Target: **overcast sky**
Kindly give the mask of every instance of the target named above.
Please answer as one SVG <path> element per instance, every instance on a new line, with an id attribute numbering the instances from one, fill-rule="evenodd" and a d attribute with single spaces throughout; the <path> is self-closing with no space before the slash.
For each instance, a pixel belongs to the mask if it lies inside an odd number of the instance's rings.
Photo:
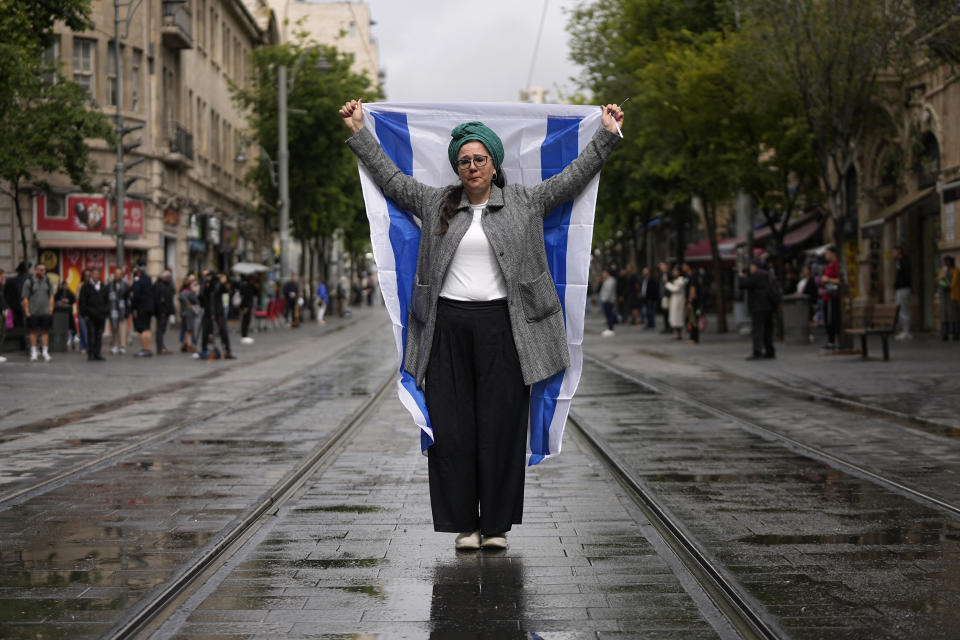
<path id="1" fill-rule="evenodd" d="M 385 90 L 389 101 L 516 101 L 527 82 L 545 0 L 367 0 L 374 23 L 373 34 L 379 45 L 380 63 L 386 74 Z M 579 69 L 569 60 L 566 27 L 568 17 L 565 11 L 579 4 L 584 0 L 548 0 L 546 17 L 531 84 L 549 89 L 548 102 L 557 99 L 556 84 L 568 95 L 577 89 L 569 77 L 578 75 Z"/>

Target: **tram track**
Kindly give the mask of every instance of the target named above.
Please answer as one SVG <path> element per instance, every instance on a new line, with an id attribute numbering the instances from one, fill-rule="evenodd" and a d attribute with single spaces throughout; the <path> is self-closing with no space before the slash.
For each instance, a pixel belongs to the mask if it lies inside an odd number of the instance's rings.
<path id="1" fill-rule="evenodd" d="M 392 372 L 369 398 L 348 417 L 341 424 L 325 441 L 316 447 L 263 498 L 228 528 L 195 553 L 189 562 L 183 566 L 170 578 L 137 604 L 113 629 L 102 637 L 106 640 L 126 640 L 132 638 L 148 638 L 202 583 L 202 578 L 208 575 L 235 553 L 272 517 L 276 516 L 280 508 L 295 495 L 310 478 L 337 457 L 369 415 L 393 387 L 396 374 Z"/>
<path id="2" fill-rule="evenodd" d="M 170 439 L 183 432 L 200 424 L 228 416 L 245 408 L 244 402 L 223 406 L 201 414 L 189 416 L 159 430 L 140 437 L 133 441 L 57 472 L 39 479 L 27 485 L 0 494 L 0 511 L 20 502 L 49 491 L 85 474 L 104 468 L 118 459 L 143 449 L 150 445 Z M 106 405 L 112 409 L 123 408 L 133 403 L 147 400 L 197 384 L 197 379 L 166 385 L 151 391 L 133 394 L 133 399 L 125 398 L 115 403 L 104 403 L 90 409 L 43 421 L 50 428 L 67 425 L 97 414 L 92 410 Z M 263 386 L 262 392 L 272 391 L 300 377 L 317 366 L 317 362 L 313 362 Z M 323 361 L 335 358 L 364 338 L 359 337 L 339 346 L 324 356 Z M 207 382 L 213 377 L 222 375 L 228 370 L 222 369 L 202 380 Z M 287 352 L 283 352 L 272 357 L 283 357 Z M 236 365 L 233 369 L 245 365 Z"/>
<path id="3" fill-rule="evenodd" d="M 869 480 L 902 495 L 906 495 L 926 505 L 946 512 L 952 516 L 960 516 L 960 505 L 924 490 L 895 479 L 842 456 L 837 455 L 817 446 L 804 442 L 768 426 L 729 411 L 691 395 L 663 381 L 652 383 L 641 379 L 635 375 L 609 363 L 591 356 L 584 356 L 585 360 L 638 385 L 652 393 L 673 398 L 690 406 L 695 407 L 711 415 L 731 422 L 752 433 L 778 441 L 793 450 L 835 467 L 843 471 Z"/>

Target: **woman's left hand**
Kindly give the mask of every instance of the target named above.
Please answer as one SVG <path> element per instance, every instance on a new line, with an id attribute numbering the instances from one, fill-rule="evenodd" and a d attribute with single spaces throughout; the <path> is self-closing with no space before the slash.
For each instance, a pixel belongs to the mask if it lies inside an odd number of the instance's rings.
<path id="1" fill-rule="evenodd" d="M 617 104 L 609 104 L 601 107 L 602 111 L 602 126 L 612 133 L 618 133 L 618 125 L 622 129 L 624 117 L 622 109 Z"/>

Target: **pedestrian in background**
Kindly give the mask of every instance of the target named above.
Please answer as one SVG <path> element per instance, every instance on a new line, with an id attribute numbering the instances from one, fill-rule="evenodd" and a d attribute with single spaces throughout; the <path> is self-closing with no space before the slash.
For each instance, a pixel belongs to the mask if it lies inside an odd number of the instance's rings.
<path id="1" fill-rule="evenodd" d="M 941 309 L 941 340 L 948 341 L 950 334 L 956 342 L 960 339 L 960 272 L 955 265 L 955 259 L 951 256 L 944 256 L 942 260 L 943 265 L 937 277 L 937 288 L 939 292 Z"/>
<path id="2" fill-rule="evenodd" d="M 398 169 L 363 124 L 361 103 L 351 100 L 339 112 L 353 136 L 346 142 L 386 195 L 411 212 L 422 224 L 404 367 L 424 389 L 427 408 L 434 430 L 434 444 L 427 450 L 430 494 L 435 531 L 460 532 L 454 543 L 458 549 L 506 548 L 506 532 L 522 520 L 526 441 L 528 434 L 530 385 L 563 370 L 570 364 L 560 300 L 548 269 L 542 229 L 543 218 L 552 208 L 577 196 L 600 169 L 617 142 L 622 112 L 616 104 L 602 107 L 602 126 L 578 157 L 560 173 L 532 187 L 507 185 L 502 166 L 505 151 L 498 135 L 481 122 L 464 123 L 452 130 L 447 157 L 458 180 L 454 185 L 436 188 L 422 184 Z"/>
<path id="3" fill-rule="evenodd" d="M 682 336 L 685 320 L 686 298 L 686 287 L 687 281 L 682 274 L 679 267 L 675 267 L 670 274 L 671 279 L 665 284 L 665 289 L 668 294 L 668 304 L 669 324 L 673 332 L 675 340 L 682 340 Z"/>
<path id="4" fill-rule="evenodd" d="M 666 285 L 672 280 L 669 267 L 665 261 L 658 264 L 658 302 L 663 320 L 664 326 L 660 333 L 668 334 L 673 330 L 673 326 L 670 321 L 670 300 L 671 294 Z"/>
<path id="5" fill-rule="evenodd" d="M 299 325 L 298 300 L 300 296 L 300 288 L 297 273 L 291 273 L 288 281 L 283 285 L 284 311 L 284 317 L 288 327 L 295 327 Z"/>
<path id="6" fill-rule="evenodd" d="M 35 268 L 33 277 L 29 278 L 24 282 L 21 294 L 22 300 L 21 304 L 25 317 L 26 326 L 29 332 L 30 350 L 30 361 L 38 361 L 37 340 L 37 334 L 40 334 L 41 350 L 40 357 L 48 363 L 52 358 L 49 354 L 49 332 L 52 327 L 52 314 L 54 307 L 54 288 L 46 273 L 45 265 L 38 264 Z"/>
<path id="7" fill-rule="evenodd" d="M 655 329 L 655 319 L 656 307 L 659 301 L 659 284 L 657 278 L 653 276 L 649 267 L 644 267 L 639 280 L 638 291 L 638 304 L 640 305 L 643 325 L 646 329 Z"/>
<path id="8" fill-rule="evenodd" d="M 107 285 L 101 279 L 101 273 L 99 268 L 93 268 L 89 279 L 81 285 L 78 307 L 80 316 L 84 318 L 87 325 L 88 338 L 87 361 L 103 361 L 104 359 L 101 354 L 102 340 L 106 320 L 110 312 L 110 299 Z"/>
<path id="9" fill-rule="evenodd" d="M 134 279 L 130 292 L 131 300 L 131 311 L 133 320 L 134 330 L 140 334 L 141 350 L 134 356 L 139 357 L 149 357 L 153 355 L 151 349 L 152 345 L 151 324 L 155 308 L 155 299 L 153 285 L 149 276 L 142 265 L 138 265 L 133 271 Z"/>
<path id="10" fill-rule="evenodd" d="M 253 313 L 256 303 L 260 295 L 259 275 L 251 274 L 242 279 L 240 287 L 241 343 L 246 344 L 250 344 L 254 343 L 254 339 L 249 336 L 249 331 Z"/>
<path id="11" fill-rule="evenodd" d="M 773 343 L 773 319 L 775 307 L 771 298 L 771 274 L 765 267 L 762 261 L 754 259 L 748 267 L 748 274 L 741 270 L 739 274 L 739 287 L 747 293 L 748 309 L 751 315 L 752 353 L 746 360 L 756 360 L 764 358 L 775 358 L 775 351 Z"/>
<path id="12" fill-rule="evenodd" d="M 606 318 L 607 328 L 601 332 L 601 336 L 608 337 L 615 335 L 613 328 L 617 320 L 615 306 L 617 295 L 617 280 L 612 274 L 610 269 L 604 269 L 601 276 L 602 277 L 598 298 Z"/>
<path id="13" fill-rule="evenodd" d="M 823 346 L 826 350 L 836 350 L 841 326 L 841 282 L 839 264 L 835 248 L 831 245 L 825 249 L 825 256 L 827 263 L 821 277 L 821 283 L 824 312 L 824 322 L 827 333 L 827 343 Z"/>
<path id="14" fill-rule="evenodd" d="M 26 281 L 30 276 L 29 272 L 30 264 L 25 261 L 21 261 L 17 266 L 15 270 L 15 274 L 8 277 L 3 289 L 4 296 L 6 299 L 6 305 L 13 317 L 12 327 L 21 327 L 25 326 L 24 319 L 24 314 L 21 301 L 23 286 Z"/>
<path id="15" fill-rule="evenodd" d="M 112 344 L 111 353 L 115 355 L 126 353 L 126 346 L 128 339 L 128 324 L 130 287 L 125 278 L 123 270 L 119 267 L 115 267 L 110 281 L 107 286 L 110 309 L 109 315 L 112 333 Z"/>
<path id="16" fill-rule="evenodd" d="M 910 331 L 911 324 L 910 303 L 912 288 L 912 280 L 910 260 L 905 256 L 901 245 L 894 248 L 895 267 L 894 286 L 895 302 L 899 309 L 899 320 L 901 331 L 894 338 L 899 340 L 912 339 Z"/>
<path id="17" fill-rule="evenodd" d="M 155 335 L 156 351 L 157 355 L 166 355 L 171 353 L 165 346 L 165 332 L 175 314 L 174 295 L 172 280 L 172 274 L 169 269 L 165 269 L 158 278 L 154 286 L 155 306 L 154 313 L 156 320 Z"/>
<path id="18" fill-rule="evenodd" d="M 216 323 L 214 328 L 218 333 L 223 350 L 223 359 L 236 359 L 231 350 L 228 327 L 228 322 L 231 305 L 232 293 L 233 295 L 232 286 L 225 271 L 217 273 L 217 280 L 218 288 L 215 293 L 220 302 L 218 318 L 214 319 Z"/>
<path id="19" fill-rule="evenodd" d="M 68 313 L 68 330 L 67 343 L 68 349 L 74 349 L 79 342 L 77 335 L 76 325 L 74 320 L 77 301 L 77 297 L 71 289 L 65 280 L 59 280 L 54 297 L 54 306 L 55 312 Z"/>
<path id="20" fill-rule="evenodd" d="M 699 340 L 699 330 L 701 307 L 703 300 L 703 281 L 700 275 L 687 263 L 683 263 L 681 269 L 686 281 L 686 297 L 685 322 L 688 332 L 687 344 L 697 344 Z"/>
<path id="21" fill-rule="evenodd" d="M 2 355 L 8 322 L 12 328 L 12 314 L 7 303 L 5 294 L 6 288 L 6 272 L 0 267 L 0 363 L 7 362 L 7 358 Z"/>
<path id="22" fill-rule="evenodd" d="M 180 332 L 179 339 L 181 352 L 194 352 L 195 339 L 196 309 L 198 302 L 194 288 L 195 278 L 194 274 L 188 274 L 184 279 L 177 294 L 177 301 L 180 311 Z"/>
<path id="23" fill-rule="evenodd" d="M 316 293 L 317 309 L 317 324 L 321 325 L 325 324 L 324 316 L 330 301 L 328 291 L 325 283 L 321 280 L 318 285 Z"/>
<path id="24" fill-rule="evenodd" d="M 80 352 L 85 354 L 88 350 L 88 333 L 86 321 L 80 313 L 78 308 L 76 319 L 77 323 L 77 328 L 79 335 L 79 342 Z M 81 278 L 78 284 L 78 294 L 79 292 L 79 287 L 90 278 L 90 270 L 85 268 L 81 272 Z"/>

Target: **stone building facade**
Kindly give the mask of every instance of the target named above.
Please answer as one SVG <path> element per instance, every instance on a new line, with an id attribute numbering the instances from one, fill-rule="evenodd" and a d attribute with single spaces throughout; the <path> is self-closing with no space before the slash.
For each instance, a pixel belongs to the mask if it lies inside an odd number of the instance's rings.
<path id="1" fill-rule="evenodd" d="M 125 31 L 121 24 L 120 55 L 122 94 L 118 93 L 114 46 L 114 2 L 94 0 L 92 17 L 96 28 L 77 33 L 58 26 L 56 43 L 47 55 L 60 61 L 63 74 L 88 88 L 92 105 L 113 120 L 119 107 L 126 126 L 143 125 L 142 129 L 126 136 L 125 143 L 139 138 L 142 144 L 127 154 L 125 161 L 145 159 L 127 173 L 127 179 L 137 178 L 128 188 L 124 212 L 126 266 L 142 261 L 153 276 L 168 266 L 176 279 L 202 267 L 226 268 L 237 259 L 260 260 L 272 254 L 272 246 L 255 214 L 255 192 L 243 182 L 244 166 L 236 161 L 247 120 L 232 101 L 228 84 L 246 85 L 250 78 L 248 58 L 253 48 L 278 41 L 277 23 L 264 0 L 164 0 L 138 4 Z M 116 264 L 114 201 L 116 150 L 93 140 L 91 156 L 97 167 L 95 193 L 83 193 L 63 175 L 42 176 L 50 188 L 29 190 L 21 205 L 33 215 L 25 223 L 29 243 L 25 257 L 19 241 L 19 229 L 10 213 L 12 202 L 0 202 L 0 260 L 12 266 L 22 260 L 46 262 L 50 271 L 76 285 L 81 268 Z"/>

